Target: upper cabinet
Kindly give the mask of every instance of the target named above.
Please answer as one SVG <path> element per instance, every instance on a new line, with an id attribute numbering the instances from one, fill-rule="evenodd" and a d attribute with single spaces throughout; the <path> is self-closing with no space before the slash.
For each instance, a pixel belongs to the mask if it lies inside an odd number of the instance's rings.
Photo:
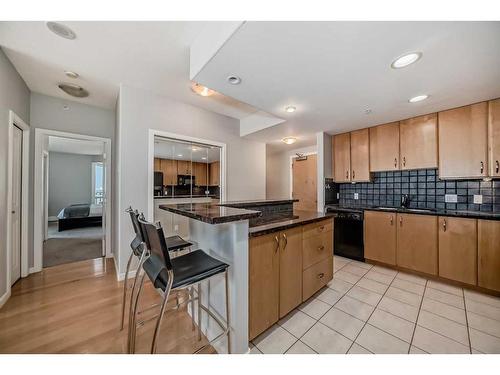
<path id="1" fill-rule="evenodd" d="M 361 130 L 350 132 L 350 144 L 351 176 L 351 181 L 359 182 L 364 181 L 370 181 L 370 170 L 369 147 L 369 129 L 363 129 Z"/>
<path id="2" fill-rule="evenodd" d="M 437 114 L 431 114 L 400 121 L 400 162 L 402 170 L 432 168 L 438 168 Z"/>
<path id="3" fill-rule="evenodd" d="M 177 162 L 177 174 L 182 175 L 191 175 L 193 171 L 192 170 L 192 163 L 191 161 L 179 160 Z"/>
<path id="4" fill-rule="evenodd" d="M 385 171 L 398 170 L 400 165 L 399 162 L 399 121 L 387 124 L 381 125 L 375 127 L 369 128 L 369 139 L 370 171 Z"/>
<path id="5" fill-rule="evenodd" d="M 207 179 L 209 165 L 206 163 L 197 162 L 193 163 L 193 170 L 195 178 L 195 184 L 198 186 L 204 186 L 208 185 L 208 177 Z"/>
<path id="6" fill-rule="evenodd" d="M 221 162 L 218 161 L 210 163 L 209 172 L 209 185 L 212 186 L 218 186 L 220 183 L 220 163 Z"/>
<path id="7" fill-rule="evenodd" d="M 154 171 L 157 172 L 161 172 L 161 159 L 159 158 L 154 158 Z"/>
<path id="8" fill-rule="evenodd" d="M 439 178 L 481 178 L 488 175 L 487 156 L 488 120 L 488 102 L 479 103 L 445 111 L 439 113 Z"/>
<path id="9" fill-rule="evenodd" d="M 337 182 L 347 182 L 351 181 L 350 162 L 350 133 L 346 133 L 333 136 L 333 152 L 334 158 L 333 162 L 334 170 L 334 180 Z"/>
<path id="10" fill-rule="evenodd" d="M 160 162 L 160 166 L 161 170 L 163 173 L 163 181 L 164 185 L 176 185 L 177 183 L 177 162 L 176 160 L 166 159 L 161 159 Z"/>
<path id="11" fill-rule="evenodd" d="M 488 128 L 489 134 L 489 155 L 490 177 L 500 177 L 500 99 L 499 99 L 489 101 L 489 119 L 488 123 L 489 129 Z"/>

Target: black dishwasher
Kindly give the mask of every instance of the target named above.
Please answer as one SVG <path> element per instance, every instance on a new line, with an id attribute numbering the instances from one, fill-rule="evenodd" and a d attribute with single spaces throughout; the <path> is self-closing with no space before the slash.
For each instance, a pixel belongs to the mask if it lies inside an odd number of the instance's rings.
<path id="1" fill-rule="evenodd" d="M 334 254 L 359 261 L 364 261 L 364 243 L 363 220 L 363 212 L 360 210 L 355 210 L 343 209 L 342 211 L 334 210 L 328 210 L 327 211 L 334 212 Z"/>

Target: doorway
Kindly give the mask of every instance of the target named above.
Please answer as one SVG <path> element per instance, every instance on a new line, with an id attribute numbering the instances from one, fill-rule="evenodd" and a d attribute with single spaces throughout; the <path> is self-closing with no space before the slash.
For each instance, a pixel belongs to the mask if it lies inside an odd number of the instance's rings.
<path id="1" fill-rule="evenodd" d="M 21 206 L 23 184 L 22 177 L 22 146 L 23 131 L 20 128 L 14 125 L 12 133 L 12 168 L 11 191 L 11 226 L 10 230 L 11 248 L 11 285 L 15 283 L 21 276 Z"/>
<path id="2" fill-rule="evenodd" d="M 306 211 L 317 211 L 317 154 L 309 154 L 311 155 L 298 156 L 292 158 L 292 198 L 300 200 L 294 203 L 294 209 Z"/>

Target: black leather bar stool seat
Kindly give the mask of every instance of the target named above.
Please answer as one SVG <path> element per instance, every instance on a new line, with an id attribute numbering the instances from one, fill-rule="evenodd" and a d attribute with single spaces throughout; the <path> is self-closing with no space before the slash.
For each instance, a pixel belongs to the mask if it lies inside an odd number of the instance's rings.
<path id="1" fill-rule="evenodd" d="M 187 247 L 194 245 L 190 242 L 186 241 L 178 235 L 176 235 L 172 236 L 166 237 L 166 243 L 169 250 L 170 251 L 174 251 L 181 250 Z"/>
<path id="2" fill-rule="evenodd" d="M 172 289 L 180 288 L 184 286 L 195 284 L 208 278 L 223 272 L 230 266 L 214 258 L 209 255 L 202 250 L 197 250 L 182 256 L 171 259 L 172 266 L 174 277 L 172 285 Z M 161 263 L 154 257 L 150 257 L 144 262 L 143 267 L 149 278 L 154 281 L 154 287 L 165 291 L 168 280 L 168 273 Z"/>

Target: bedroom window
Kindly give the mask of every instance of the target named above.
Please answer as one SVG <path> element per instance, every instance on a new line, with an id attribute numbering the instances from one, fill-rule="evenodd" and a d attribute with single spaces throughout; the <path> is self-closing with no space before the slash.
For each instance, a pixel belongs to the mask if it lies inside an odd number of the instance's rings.
<path id="1" fill-rule="evenodd" d="M 92 165 L 92 203 L 96 205 L 103 205 L 104 185 L 104 170 L 102 162 L 93 162 Z"/>

